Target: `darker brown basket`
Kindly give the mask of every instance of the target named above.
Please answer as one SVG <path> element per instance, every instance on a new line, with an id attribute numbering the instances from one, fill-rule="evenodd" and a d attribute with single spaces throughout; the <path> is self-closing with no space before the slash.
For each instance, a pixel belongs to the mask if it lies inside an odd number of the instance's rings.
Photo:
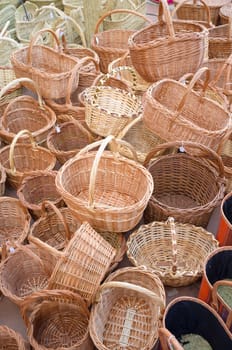
<path id="1" fill-rule="evenodd" d="M 183 75 L 187 73 L 195 73 L 207 56 L 208 38 L 208 31 L 203 25 L 188 21 L 184 21 L 172 20 L 166 0 L 161 0 L 160 2 L 158 22 L 136 32 L 129 38 L 128 43 L 131 59 L 134 66 L 142 78 L 149 82 L 154 82 L 163 78 L 178 79 Z M 165 17 L 165 23 L 163 20 L 163 12 Z"/>
<path id="2" fill-rule="evenodd" d="M 0 328 L 0 347 L 1 349 L 14 350 L 29 350 L 29 344 L 23 339 L 22 335 L 10 328 L 6 326 L 1 325 Z"/>
<path id="3" fill-rule="evenodd" d="M 145 222 L 148 223 L 154 221 L 165 221 L 169 216 L 174 217 L 176 221 L 184 223 L 190 223 L 199 226 L 206 226 L 213 210 L 220 202 L 224 195 L 225 187 L 224 168 L 221 158 L 212 150 L 198 143 L 177 141 L 158 145 L 147 157 L 145 162 L 152 176 L 155 185 L 154 190 L 145 212 Z M 169 154 L 163 155 L 159 155 L 160 152 L 169 152 Z M 149 163 L 149 159 L 156 158 Z"/>

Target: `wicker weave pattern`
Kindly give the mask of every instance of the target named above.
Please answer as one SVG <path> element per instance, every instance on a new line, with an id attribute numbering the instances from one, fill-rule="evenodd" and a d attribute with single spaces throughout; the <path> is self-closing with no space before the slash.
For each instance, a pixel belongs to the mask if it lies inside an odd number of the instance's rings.
<path id="1" fill-rule="evenodd" d="M 12 329 L 11 329 L 6 326 L 0 326 L 0 347 L 1 349 L 16 350 L 29 350 L 29 345 L 18 332 L 16 332 Z"/>
<path id="2" fill-rule="evenodd" d="M 212 28 L 209 31 L 209 59 L 222 58 L 226 59 L 231 55 L 232 49 L 232 17 L 228 24 L 226 24 Z"/>
<path id="3" fill-rule="evenodd" d="M 232 6 L 231 4 L 227 4 L 227 5 L 222 6 L 219 11 L 220 21 L 221 24 L 226 24 L 230 21 L 229 20 L 232 16 Z"/>

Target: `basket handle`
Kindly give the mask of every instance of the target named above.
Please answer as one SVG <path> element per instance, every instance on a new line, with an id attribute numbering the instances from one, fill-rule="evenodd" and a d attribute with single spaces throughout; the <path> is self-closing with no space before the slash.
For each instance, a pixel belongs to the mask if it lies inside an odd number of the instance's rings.
<path id="1" fill-rule="evenodd" d="M 219 175 L 219 177 L 224 178 L 224 166 L 221 157 L 213 150 L 201 144 L 189 141 L 172 141 L 174 142 L 170 142 L 157 145 L 153 150 L 149 152 L 145 160 L 144 165 L 146 167 L 150 166 L 149 165 L 150 160 L 156 156 L 161 152 L 163 152 L 174 148 L 178 150 L 181 147 L 186 147 L 192 149 L 193 151 L 195 150 L 200 151 L 199 155 L 197 156 L 201 157 L 205 157 L 208 160 L 212 160 L 211 163 L 217 171 Z M 187 153 L 191 154 L 192 153 L 187 151 Z"/>
<path id="2" fill-rule="evenodd" d="M 0 37 L 3 37 L 5 35 L 8 28 L 10 24 L 10 23 L 9 19 L 5 24 L 3 28 L 0 33 Z"/>
<path id="3" fill-rule="evenodd" d="M 174 335 L 166 328 L 159 328 L 158 330 L 159 334 L 159 338 L 161 345 L 162 350 L 184 350 Z"/>
<path id="4" fill-rule="evenodd" d="M 136 152 L 132 146 L 128 143 L 126 141 L 115 139 L 115 137 L 111 135 L 110 135 L 105 138 L 105 139 L 98 141 L 95 142 L 85 147 L 78 153 L 76 157 L 77 157 L 87 152 L 92 149 L 97 148 L 95 147 L 100 146 L 96 154 L 92 167 L 90 175 L 89 195 L 89 199 L 88 206 L 93 209 L 94 207 L 94 197 L 96 178 L 97 173 L 100 160 L 103 153 L 108 144 L 111 143 L 113 153 L 116 161 L 119 156 L 117 150 L 117 144 L 121 144 L 129 148 L 132 153 L 134 160 L 138 162 L 138 160 Z"/>
<path id="5" fill-rule="evenodd" d="M 168 32 L 171 38 L 175 39 L 175 33 L 172 19 L 171 14 L 169 10 L 169 9 L 168 5 L 167 0 L 160 0 L 159 4 L 158 21 L 159 23 L 163 23 L 163 14 L 167 25 Z"/>
<path id="6" fill-rule="evenodd" d="M 10 89 L 12 93 L 12 89 L 15 90 L 19 88 L 21 83 L 27 83 L 31 84 L 36 92 L 38 100 L 39 105 L 43 110 L 43 100 L 39 91 L 39 90 L 34 81 L 28 78 L 22 78 L 24 77 L 16 79 L 13 80 L 1 89 L 0 94 L 0 98 L 6 94 Z"/>
<path id="7" fill-rule="evenodd" d="M 158 304 L 160 306 L 161 310 L 164 310 L 165 308 L 165 304 L 161 297 L 157 295 L 157 294 L 150 290 L 141 286 L 126 282 L 112 281 L 108 282 L 106 282 L 102 284 L 99 288 L 97 292 L 95 301 L 98 302 L 99 302 L 101 293 L 106 289 L 109 288 L 123 288 L 137 292 L 147 296 L 148 297 L 154 302 Z"/>
<path id="8" fill-rule="evenodd" d="M 216 282 L 215 282 L 213 286 L 212 293 L 212 300 L 211 305 L 218 313 L 219 309 L 219 302 L 218 297 L 223 300 L 226 305 L 227 305 L 225 301 L 222 298 L 222 297 L 218 295 L 218 291 L 217 291 L 219 286 L 227 286 L 232 288 L 232 281 L 224 280 L 220 280 Z M 232 310 L 230 306 L 228 304 L 229 313 L 226 320 L 226 324 L 228 328 L 229 330 L 232 324 Z"/>
<path id="9" fill-rule="evenodd" d="M 177 272 L 177 238 L 175 225 L 174 218 L 170 216 L 166 222 L 168 225 L 169 223 L 171 234 L 172 252 L 172 273 L 174 276 Z"/>
<path id="10" fill-rule="evenodd" d="M 37 144 L 36 144 L 30 131 L 25 129 L 26 130 L 21 130 L 20 132 L 16 134 L 10 146 L 9 154 L 9 158 L 10 168 L 11 172 L 14 173 L 16 172 L 16 169 L 14 159 L 14 152 L 15 146 L 18 140 L 21 136 L 26 135 L 29 137 L 32 147 L 35 148 L 37 147 Z"/>
<path id="11" fill-rule="evenodd" d="M 232 88 L 232 84 L 230 80 L 232 65 L 232 53 L 227 59 L 224 64 L 220 67 L 215 75 L 214 79 L 212 80 L 210 84 L 213 86 L 216 86 L 217 83 L 221 77 L 224 71 L 226 70 L 226 84 L 224 85 L 231 85 L 231 90 Z M 226 87 L 223 88 L 226 89 Z M 232 19 L 231 20 L 232 22 Z"/>
<path id="12" fill-rule="evenodd" d="M 210 27 L 214 26 L 213 25 L 211 21 L 211 18 L 210 9 L 207 4 L 204 0 L 200 0 L 198 1 L 202 4 L 206 12 L 207 16 L 207 22 Z M 173 11 L 172 12 L 172 17 L 173 19 L 176 14 L 176 13 L 182 5 L 188 2 L 189 4 L 189 0 L 183 0 L 179 2 L 177 6 L 175 6 Z M 197 7 L 198 6 L 197 2 L 198 0 L 193 0 L 193 5 Z"/>
<path id="13" fill-rule="evenodd" d="M 143 21 L 150 23 L 148 24 L 152 24 L 153 22 L 145 16 L 141 14 L 140 13 L 133 10 L 125 9 L 115 9 L 110 11 L 109 11 L 105 13 L 102 17 L 100 17 L 96 24 L 96 25 L 95 29 L 94 34 L 97 34 L 99 32 L 99 28 L 104 19 L 113 14 L 120 13 L 125 13 L 132 14 L 141 18 L 145 20 Z"/>
<path id="14" fill-rule="evenodd" d="M 124 127 L 125 128 L 121 130 L 117 136 L 117 139 L 123 139 L 123 138 L 132 127 L 142 120 L 142 115 L 139 115 L 138 117 L 134 119 Z"/>
<path id="15" fill-rule="evenodd" d="M 129 66 L 121 66 L 114 68 L 109 72 L 104 75 L 101 78 L 98 82 L 99 85 L 104 85 L 105 82 L 111 77 L 118 75 L 116 74 L 122 71 L 129 71 L 132 77 L 133 81 L 132 93 L 133 92 L 134 92 L 136 88 L 137 82 L 137 78 L 136 74 L 135 69 Z"/>

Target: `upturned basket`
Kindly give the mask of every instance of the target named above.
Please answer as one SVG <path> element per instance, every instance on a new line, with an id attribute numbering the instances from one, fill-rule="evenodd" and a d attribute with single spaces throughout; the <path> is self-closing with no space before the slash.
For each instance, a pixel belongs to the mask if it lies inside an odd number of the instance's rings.
<path id="1" fill-rule="evenodd" d="M 125 141 L 117 140 L 116 145 L 112 135 L 103 140 L 95 142 L 81 150 L 75 157 L 66 162 L 58 172 L 56 180 L 57 189 L 61 194 L 66 204 L 77 218 L 81 221 L 87 221 L 95 228 L 100 231 L 125 232 L 131 229 L 137 225 L 142 217 L 144 210 L 153 191 L 153 182 L 150 173 L 141 165 L 136 162 L 123 157 L 114 152 L 104 151 L 105 147 L 111 142 L 112 147 L 117 150 L 117 144 L 125 144 Z M 98 152 L 90 150 L 100 145 Z M 132 147 L 128 144 L 128 148 Z"/>
<path id="2" fill-rule="evenodd" d="M 166 0 L 160 0 L 158 22 L 150 25 L 132 34 L 128 40 L 128 45 L 132 62 L 135 68 L 142 78 L 148 82 L 154 82 L 163 78 L 178 79 L 184 74 L 189 73 L 194 73 L 200 67 L 207 55 L 208 41 L 208 30 L 203 26 L 197 23 L 189 21 L 172 20 Z M 165 21 L 162 19 L 164 14 Z"/>
<path id="3" fill-rule="evenodd" d="M 21 183 L 19 188 L 17 190 L 17 195 L 20 200 L 25 207 L 30 211 L 31 215 L 35 218 L 39 218 L 42 213 L 42 204 L 46 199 L 53 203 L 58 207 L 62 207 L 64 203 L 61 196 L 57 190 L 55 183 L 55 180 L 57 172 L 55 171 L 37 171 L 37 173 L 30 176 L 26 176 Z"/>
<path id="4" fill-rule="evenodd" d="M 216 151 L 225 135 L 231 127 L 231 117 L 229 111 L 221 105 L 206 96 L 206 92 L 209 84 L 210 76 L 208 67 L 201 67 L 194 75 L 189 85 L 185 87 L 181 82 L 170 79 L 164 79 L 152 84 L 145 94 L 144 101 L 144 109 L 143 116 L 144 124 L 159 137 L 167 141 L 174 141 L 179 140 L 197 142 L 206 146 Z M 206 73 L 203 87 L 201 93 L 193 91 L 195 84 L 199 79 L 203 73 Z M 209 112 L 211 117 L 208 118 Z"/>
<path id="5" fill-rule="evenodd" d="M 15 86 L 26 83 L 32 86 L 32 87 L 36 92 L 38 97 L 38 101 L 31 96 L 20 96 L 10 101 L 5 109 L 1 119 L 0 128 L 0 138 L 6 143 L 10 144 L 14 138 L 21 130 L 26 129 L 30 131 L 34 139 L 37 144 L 46 144 L 47 136 L 54 126 L 56 122 L 56 116 L 53 110 L 44 104 L 39 91 L 33 81 L 27 78 L 20 78 L 12 81 L 0 91 L 0 98 Z M 27 142 L 28 136 L 24 135 L 24 137 L 18 139 L 19 142 Z"/>
<path id="6" fill-rule="evenodd" d="M 26 77 L 32 79 L 36 85 L 40 87 L 40 92 L 43 97 L 49 99 L 57 99 L 66 96 L 66 92 L 68 87 L 68 83 L 73 70 L 78 62 L 73 58 L 47 46 L 41 45 L 35 45 L 36 39 L 43 33 L 48 32 L 53 35 L 58 47 L 60 44 L 55 32 L 49 29 L 44 29 L 37 32 L 30 41 L 29 47 L 27 46 L 14 52 L 11 57 L 11 62 L 17 78 Z M 72 91 L 77 87 L 79 79 L 79 75 L 78 73 L 73 81 Z M 28 84 L 24 84 L 26 88 Z"/>
<path id="7" fill-rule="evenodd" d="M 46 289 L 48 285 L 48 282 L 55 265 L 55 260 L 53 256 L 46 251 L 44 251 L 31 244 L 25 246 L 22 245 L 16 249 L 14 253 L 9 255 L 6 260 L 3 261 L 0 268 L 0 288 L 4 296 L 10 299 L 14 303 L 20 306 L 23 300 L 28 296 L 39 290 Z"/>
<path id="8" fill-rule="evenodd" d="M 104 73 L 108 73 L 108 67 L 109 63 L 118 58 L 124 55 L 128 50 L 128 40 L 130 36 L 135 32 L 135 30 L 123 29 L 110 29 L 99 32 L 100 27 L 103 22 L 106 18 L 115 14 L 121 13 L 128 14 L 141 18 L 146 22 L 150 23 L 152 22 L 140 13 L 132 10 L 126 9 L 116 9 L 107 12 L 97 21 L 94 34 L 92 38 L 91 44 L 91 48 L 97 53 L 100 59 L 100 70 Z"/>
<path id="9" fill-rule="evenodd" d="M 226 24 L 230 21 L 229 20 L 232 16 L 232 8 L 231 3 L 228 3 L 228 4 L 221 7 L 219 11 L 220 20 L 220 24 Z"/>
<path id="10" fill-rule="evenodd" d="M 204 262 L 207 256 L 218 247 L 218 242 L 213 235 L 202 228 L 190 224 L 174 223 L 174 219 L 170 217 L 167 221 L 163 222 L 155 221 L 149 224 L 140 226 L 140 228 L 131 234 L 127 242 L 127 255 L 132 264 L 136 266 L 144 266 L 150 269 L 159 276 L 164 285 L 174 287 L 186 286 L 195 282 L 202 276 L 203 272 Z"/>
<path id="11" fill-rule="evenodd" d="M 35 350 L 55 350 L 59 349 L 74 350 L 93 350 L 93 344 L 89 335 L 89 311 L 86 304 L 81 296 L 68 291 L 54 290 L 46 290 L 39 292 L 37 292 L 25 299 L 21 307 L 21 312 L 27 326 L 27 333 L 30 343 Z"/>
<path id="12" fill-rule="evenodd" d="M 0 198 L 0 215 L 1 219 L 0 232 L 0 242 L 1 258 L 4 258 L 4 254 L 3 250 L 5 249 L 5 255 L 8 255 L 10 249 L 15 247 L 15 244 L 22 244 L 27 237 L 30 229 L 30 222 L 31 218 L 28 211 L 21 203 L 18 199 L 9 197 L 8 196 L 4 196 Z"/>
<path id="13" fill-rule="evenodd" d="M 157 146 L 148 155 L 145 163 L 152 176 L 155 185 L 154 190 L 145 212 L 145 222 L 149 223 L 153 221 L 165 221 L 169 216 L 174 217 L 176 221 L 206 227 L 213 209 L 217 207 L 224 196 L 225 186 L 224 167 L 221 158 L 212 150 L 198 143 L 176 141 L 178 142 L 166 143 Z M 162 152 L 166 152 L 166 154 L 162 155 Z M 157 157 L 149 162 L 149 160 Z"/>
<path id="14" fill-rule="evenodd" d="M 52 247 L 42 243 L 45 250 L 51 253 L 56 258 L 57 262 L 49 281 L 48 289 L 53 289 L 68 290 L 81 295 L 89 306 L 91 305 L 95 297 L 95 295 L 113 260 L 116 254 L 116 250 L 86 222 L 80 226 L 66 246 L 63 252 L 60 252 Z"/>
<path id="15" fill-rule="evenodd" d="M 8 327 L 4 325 L 1 325 L 0 328 L 0 347 L 1 349 L 16 350 L 29 350 L 29 345 L 23 338 L 21 334 Z"/>
<path id="16" fill-rule="evenodd" d="M 165 306 L 165 302 L 160 295 L 149 289 L 150 285 L 142 288 L 141 285 L 118 281 L 111 281 L 103 283 L 99 289 L 95 302 L 91 308 L 90 321 L 90 334 L 93 341 L 98 350 L 103 350 L 111 348 L 146 349 L 151 350 L 157 344 L 159 322 Z M 142 284 L 141 279 L 139 284 Z"/>
<path id="17" fill-rule="evenodd" d="M 226 59 L 231 55 L 232 49 L 232 16 L 227 24 L 221 25 L 216 27 L 209 30 L 209 50 L 208 48 L 209 59 L 221 58 Z"/>
<path id="18" fill-rule="evenodd" d="M 74 218 L 69 209 L 64 207 L 59 209 L 50 201 L 44 201 L 41 207 L 42 213 L 40 218 L 34 222 L 34 223 L 31 227 L 30 232 L 28 236 L 28 240 L 32 243 L 39 247 L 41 241 L 58 250 L 62 250 L 71 238 L 75 232 L 80 226 L 80 222 Z M 51 209 L 48 211 L 47 209 Z M 43 248 L 43 246 L 40 247 Z"/>

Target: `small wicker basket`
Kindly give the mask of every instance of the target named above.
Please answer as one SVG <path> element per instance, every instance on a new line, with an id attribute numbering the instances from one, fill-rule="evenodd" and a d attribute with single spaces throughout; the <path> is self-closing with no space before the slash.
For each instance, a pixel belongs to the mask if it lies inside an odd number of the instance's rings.
<path id="1" fill-rule="evenodd" d="M 22 335 L 10 328 L 6 326 L 1 325 L 0 328 L 0 347 L 1 349 L 16 350 L 29 350 L 29 344 L 23 339 Z"/>

